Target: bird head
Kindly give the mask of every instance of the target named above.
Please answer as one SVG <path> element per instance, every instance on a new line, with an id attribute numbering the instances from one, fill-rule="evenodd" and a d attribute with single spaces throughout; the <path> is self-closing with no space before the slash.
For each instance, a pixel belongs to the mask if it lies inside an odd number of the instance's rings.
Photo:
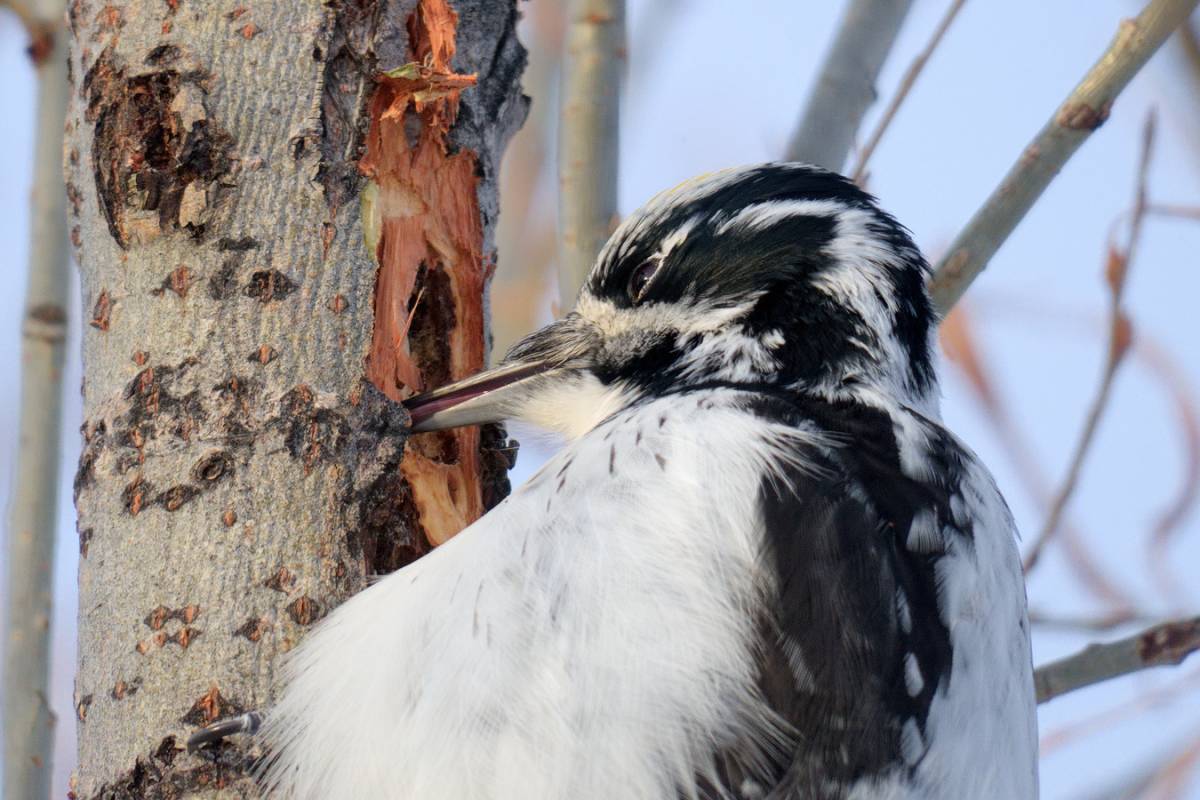
<path id="1" fill-rule="evenodd" d="M 925 285 L 929 268 L 906 230 L 866 193 L 842 176 L 804 164 L 778 163 L 719 171 L 662 192 L 621 224 L 600 253 L 572 313 L 518 341 L 498 367 L 408 400 L 414 430 L 421 431 L 516 418 L 575 438 L 612 414 L 646 399 L 705 387 L 728 386 L 765 391 L 812 393 L 834 401 L 882 393 L 925 412 L 936 412 L 936 389 L 929 339 L 937 321 Z"/>

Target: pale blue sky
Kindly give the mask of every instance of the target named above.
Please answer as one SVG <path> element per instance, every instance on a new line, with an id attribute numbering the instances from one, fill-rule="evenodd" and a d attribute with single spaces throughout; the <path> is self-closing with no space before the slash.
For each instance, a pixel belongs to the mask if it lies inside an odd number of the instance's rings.
<path id="1" fill-rule="evenodd" d="M 1175 54 L 1164 50 L 1128 88 L 1108 121 L 1075 157 L 968 296 L 978 309 L 982 342 L 1013 411 L 1053 481 L 1061 476 L 1097 379 L 1104 344 L 1096 326 L 1107 303 L 1100 272 L 1109 224 L 1130 201 L 1142 120 L 1152 105 L 1160 109 L 1159 142 L 1149 184 L 1155 201 L 1200 205 L 1200 95 L 1186 85 Z M 1120 19 L 1137 12 L 1138 4 L 1121 0 L 970 0 L 873 159 L 871 188 L 932 256 L 953 237 L 1060 101 L 1108 43 Z M 657 48 L 649 71 L 640 67 L 648 53 L 633 50 L 622 126 L 621 211 L 631 210 L 655 192 L 702 171 L 779 157 L 843 3 L 679 1 L 667 25 L 652 33 L 639 28 L 652 0 L 630 0 L 631 43 Z M 1132 363 L 1119 376 L 1114 398 L 1070 511 L 1073 519 L 1094 544 L 1098 559 L 1154 613 L 1172 612 L 1146 567 L 1143 542 L 1154 517 L 1177 486 L 1183 465 L 1172 407 L 1144 368 Z M 17 419 L 19 341 L 32 139 L 32 77 L 24 52 L 25 36 L 8 15 L 0 17 L 0 176 L 0 238 L 7 253 L 0 277 L 0 378 L 0 492 L 7 506 Z M 1196 306 L 1200 291 L 1200 224 L 1151 220 L 1130 279 L 1127 305 L 1138 329 L 1167 347 L 1188 384 L 1200 387 L 1200 352 Z M 1053 752 L 1042 761 L 1044 798 L 1086 798 L 1200 735 L 1200 681 L 1193 677 L 1191 691 Z M 77 545 L 67 489 L 63 497 L 58 567 L 53 705 L 60 718 L 60 765 L 73 758 L 71 688 Z M 958 375 L 946 368 L 944 412 L 947 421 L 992 466 L 1029 540 L 1041 521 L 1003 447 Z M 1043 734 L 1122 703 L 1142 690 L 1197 675 L 1198 664 L 1122 680 L 1070 696 L 1041 708 Z M 1031 605 L 1063 614 L 1094 610 L 1054 550 L 1030 582 Z M 879 86 L 886 99 L 949 0 L 917 0 Z M 71 345 L 66 385 L 63 487 L 69 487 L 79 446 L 78 343 Z M 1171 554 L 1184 572 L 1200 564 L 1200 515 L 1192 515 Z M 1074 650 L 1089 637 L 1038 630 L 1034 658 L 1040 662 Z M 517 468 L 524 476 L 538 457 L 530 447 Z M 1200 590 L 1183 599 L 1192 614 L 1200 608 Z M 65 770 L 57 770 L 56 797 L 65 794 Z M 1200 798 L 1200 783 L 1192 782 L 1188 797 Z"/>

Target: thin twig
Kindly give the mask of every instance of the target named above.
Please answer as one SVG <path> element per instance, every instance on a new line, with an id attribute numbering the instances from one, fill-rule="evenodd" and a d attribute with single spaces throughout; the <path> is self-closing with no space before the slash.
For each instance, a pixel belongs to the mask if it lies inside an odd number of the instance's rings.
<path id="1" fill-rule="evenodd" d="M 967 0 L 953 0 L 943 16 L 926 46 L 913 60 L 902 79 L 895 94 L 859 153 L 856 167 L 852 174 L 852 180 L 861 184 L 865 177 L 867 165 L 870 159 L 899 109 L 909 94 L 927 63 Z"/>
<path id="2" fill-rule="evenodd" d="M 48 705 L 49 645 L 58 500 L 59 444 L 61 426 L 62 368 L 65 348 L 69 280 L 64 186 L 62 176 L 62 136 L 69 90 L 64 36 L 54 30 L 64 12 L 60 3 L 56 14 L 29 28 L 34 41 L 29 51 L 37 67 L 37 127 L 30 223 L 29 273 L 23 329 L 21 410 L 16 474 L 9 516 L 7 634 L 5 641 L 3 797 L 42 798 L 49 797 L 52 769 L 54 717 Z"/>
<path id="3" fill-rule="evenodd" d="M 1180 664 L 1191 654 L 1200 648 L 1200 616 L 1157 625 L 1131 636 L 1110 643 L 1090 645 L 1078 653 L 1044 665 L 1035 670 L 1035 684 L 1038 702 L 1043 703 L 1067 693 L 1124 675 L 1159 666 L 1171 666 Z"/>
<path id="4" fill-rule="evenodd" d="M 1144 767 L 1131 776 L 1126 776 L 1114 785 L 1089 796 L 1089 800 L 1149 800 L 1154 797 L 1172 800 L 1183 796 L 1189 778 L 1194 778 L 1195 766 L 1200 757 L 1200 730 L 1187 739 L 1184 747 L 1159 760 L 1148 768 Z"/>
<path id="5" fill-rule="evenodd" d="M 1122 307 L 1122 300 L 1128 272 L 1140 240 L 1147 204 L 1146 184 L 1154 140 L 1155 118 L 1152 112 L 1145 122 L 1138 172 L 1137 186 L 1128 244 L 1123 252 L 1110 240 L 1106 270 L 1110 298 L 1107 355 L 1100 384 L 1088 412 L 1083 429 L 1076 443 L 1066 476 L 1051 504 L 1044 525 L 1025 558 L 1026 574 L 1032 570 L 1058 529 L 1064 511 L 1077 485 L 1101 419 L 1110 399 L 1115 377 L 1132 341 L 1131 324 Z"/>
<path id="6" fill-rule="evenodd" d="M 788 160 L 808 162 L 834 171 L 841 170 L 867 109 L 876 100 L 875 82 L 912 4 L 912 0 L 851 0 L 786 152 Z"/>
<path id="7" fill-rule="evenodd" d="M 946 318 L 941 327 L 941 338 L 946 355 L 964 370 L 983 408 L 986 418 L 994 427 L 1026 491 L 1041 510 L 1049 509 L 1051 499 L 1042 465 L 1030 443 L 1026 428 L 1016 423 L 1003 396 L 992 377 L 992 371 L 981 351 L 974 343 L 969 306 L 959 303 Z M 1132 596 L 1103 570 L 1086 548 L 1074 546 L 1084 538 L 1067 518 L 1059 525 L 1062 529 L 1061 539 L 1066 546 L 1067 563 L 1084 588 L 1113 607 L 1110 613 L 1117 614 L 1128 613 L 1134 603 Z"/>
<path id="8" fill-rule="evenodd" d="M 559 284 L 562 309 L 569 311 L 599 251 L 610 234 L 616 216 L 620 87 L 625 63 L 625 0 L 570 0 L 568 11 L 562 88 L 558 175 L 560 240 Z"/>
<path id="9" fill-rule="evenodd" d="M 1035 609 L 1030 609 L 1029 616 L 1031 624 L 1046 628 L 1071 631 L 1104 632 L 1134 624 L 1148 625 L 1153 617 L 1147 613 L 1125 610 L 1121 610 L 1101 616 L 1076 616 L 1051 614 Z"/>
<path id="10" fill-rule="evenodd" d="M 1155 549 L 1154 536 L 1164 536 L 1163 546 L 1200 499 L 1200 412 L 1196 394 L 1182 366 L 1149 329 L 1139 329 L 1131 354 L 1133 361 L 1147 369 L 1166 394 L 1180 421 L 1179 441 L 1185 463 L 1184 474 L 1174 498 L 1164 506 L 1152 530 L 1151 553 L 1156 588 L 1165 591 L 1177 610 L 1194 606 L 1191 595 L 1182 591 L 1189 584 L 1176 578 L 1164 547 Z M 941 327 L 944 349 L 953 362 L 961 358 L 963 335 L 956 329 L 965 325 L 958 315 L 963 308 L 973 311 L 971 317 L 987 317 L 989 324 L 998 319 L 1040 330 L 1050 325 L 1076 336 L 1092 337 L 1103 322 L 1092 312 L 1086 312 L 1032 295 L 994 291 L 968 305 L 957 304 Z M 980 397 L 987 420 L 995 426 L 1000 440 L 1016 467 L 1023 487 L 1042 509 L 1048 508 L 1046 480 L 1027 440 L 1025 427 L 1015 424 L 1006 413 L 1000 416 L 992 413 L 993 401 Z M 1067 564 L 1085 579 L 1084 586 L 1102 599 L 1111 599 L 1119 606 L 1113 612 L 1135 607 L 1129 594 L 1110 595 L 1107 590 L 1116 584 L 1095 584 L 1089 572 L 1098 566 L 1080 564 L 1073 558 Z M 1073 527 L 1067 514 L 1056 537 L 1064 545 L 1067 556 L 1089 558 L 1084 534 Z M 1148 217 L 1164 206 L 1147 204 Z M 1187 211 L 1190 207 L 1171 207 Z M 952 333 L 949 343 L 945 334 Z"/>
<path id="11" fill-rule="evenodd" d="M 1148 202 L 1145 207 L 1144 212 L 1147 216 L 1187 220 L 1192 221 L 1200 221 L 1200 207 L 1176 204 L 1152 203 Z M 1131 207 L 1121 211 L 1114 219 L 1110 226 L 1110 231 L 1119 229 L 1129 221 L 1135 212 L 1135 208 Z"/>
<path id="12" fill-rule="evenodd" d="M 1179 487 L 1171 500 L 1159 514 L 1152 528 L 1149 545 L 1149 559 L 1152 572 L 1160 589 L 1177 605 L 1190 604 L 1193 598 L 1183 589 L 1187 583 L 1176 578 L 1176 571 L 1168 556 L 1173 537 L 1179 531 L 1200 498 L 1200 407 L 1185 375 L 1166 350 L 1148 337 L 1142 335 L 1136 343 L 1135 354 L 1161 381 L 1170 398 L 1178 419 L 1179 434 L 1176 438 L 1183 451 L 1184 466 Z"/>
<path id="13" fill-rule="evenodd" d="M 1066 162 L 1082 144 L 1108 117 L 1113 101 L 1173 30 L 1185 20 L 1200 0 L 1151 0 L 1135 20 L 1123 21 L 1112 44 L 1022 153 L 1019 159 L 958 236 L 938 265 L 931 283 L 931 291 L 938 306 L 943 312 L 951 307 L 980 273 Z"/>
<path id="14" fill-rule="evenodd" d="M 1193 72 L 1200 78 L 1200 38 L 1193 23 L 1189 22 L 1181 25 L 1177 35 L 1182 49 Z"/>
<path id="15" fill-rule="evenodd" d="M 1195 767 L 1200 760 L 1200 735 L 1196 735 L 1188 746 L 1174 756 L 1167 758 L 1154 775 L 1143 796 L 1149 800 L 1160 798 L 1164 800 L 1173 800 L 1184 796 L 1184 791 L 1190 780 L 1194 779 Z"/>
<path id="16" fill-rule="evenodd" d="M 1151 215 L 1193 220 L 1200 221 L 1200 207 L 1163 204 L 1149 204 L 1146 209 L 1147 213 Z"/>

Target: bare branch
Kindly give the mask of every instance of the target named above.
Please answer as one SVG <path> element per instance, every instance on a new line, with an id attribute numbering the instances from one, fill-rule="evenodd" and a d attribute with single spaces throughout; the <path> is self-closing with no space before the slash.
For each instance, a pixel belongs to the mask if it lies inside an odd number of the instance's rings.
<path id="1" fill-rule="evenodd" d="M 562 90 L 559 152 L 560 296 L 563 310 L 570 308 L 599 251 L 610 234 L 616 215 L 620 84 L 625 62 L 625 0 L 571 0 L 568 11 Z"/>
<path id="2" fill-rule="evenodd" d="M 867 108 L 876 100 L 875 82 L 912 4 L 912 0 L 851 0 L 786 152 L 788 160 L 808 162 L 834 171 L 841 170 Z"/>
<path id="3" fill-rule="evenodd" d="M 1122 22 L 1114 41 L 1029 145 L 992 194 L 960 233 L 936 268 L 930 288 L 936 303 L 943 312 L 950 308 L 979 274 L 1066 162 L 1109 114 L 1113 101 L 1173 30 L 1177 29 L 1197 5 L 1199 0 L 1151 0 L 1136 19 Z"/>
<path id="4" fill-rule="evenodd" d="M 1044 665 L 1035 670 L 1035 684 L 1038 702 L 1043 703 L 1067 693 L 1118 677 L 1154 667 L 1179 665 L 1200 647 L 1200 616 L 1157 625 L 1134 635 L 1110 643 L 1090 645 L 1078 653 Z"/>
<path id="5" fill-rule="evenodd" d="M 1147 206 L 1146 183 L 1154 139 L 1155 117 L 1151 113 L 1145 122 L 1133 214 L 1131 219 L 1129 241 L 1123 252 L 1111 240 L 1109 244 L 1106 277 L 1110 289 L 1109 332 L 1107 356 L 1100 384 L 1088 412 L 1083 429 L 1074 449 L 1066 477 L 1051 504 L 1044 525 L 1025 558 L 1025 572 L 1030 572 L 1036 565 L 1042 553 L 1057 531 L 1064 511 L 1076 487 L 1101 419 L 1110 399 L 1116 373 L 1129 349 L 1132 338 L 1132 326 L 1122 307 L 1122 299 L 1129 268 L 1139 242 Z"/>
<path id="6" fill-rule="evenodd" d="M 49 626 L 51 616 L 54 544 L 56 532 L 62 385 L 69 283 L 65 199 L 62 171 L 62 139 L 68 95 L 66 50 L 50 22 L 29 27 L 35 42 L 29 51 L 38 67 L 36 141 L 30 222 L 29 277 L 23 326 L 21 414 L 16 476 L 9 519 L 7 636 L 5 640 L 3 797 L 42 798 L 50 795 L 54 718 L 48 706 Z"/>
<path id="7" fill-rule="evenodd" d="M 899 109 L 912 89 L 928 61 L 940 43 L 964 4 L 966 0 L 953 0 L 940 21 L 926 46 L 915 58 L 908 68 L 899 85 L 896 92 L 867 141 L 858 155 L 857 165 L 852 174 L 852 180 L 860 184 L 865 177 L 867 164 Z"/>

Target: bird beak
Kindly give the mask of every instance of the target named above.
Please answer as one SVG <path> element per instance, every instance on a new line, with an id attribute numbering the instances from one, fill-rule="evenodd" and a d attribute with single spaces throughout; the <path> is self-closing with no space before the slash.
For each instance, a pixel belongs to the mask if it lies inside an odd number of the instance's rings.
<path id="1" fill-rule="evenodd" d="M 516 363 L 502 365 L 440 388 L 412 397 L 403 403 L 410 412 L 413 432 L 424 432 L 496 421 L 512 414 L 508 407 L 517 386 L 530 378 L 552 369 L 553 365 L 546 362 Z"/>
<path id="2" fill-rule="evenodd" d="M 537 331 L 516 344 L 498 367 L 405 400 L 403 405 L 410 412 L 413 432 L 424 432 L 462 426 L 487 423 L 520 416 L 520 410 L 537 392 L 537 387 L 556 373 L 579 371 L 591 363 L 590 356 L 597 338 L 591 326 L 573 314 Z"/>

